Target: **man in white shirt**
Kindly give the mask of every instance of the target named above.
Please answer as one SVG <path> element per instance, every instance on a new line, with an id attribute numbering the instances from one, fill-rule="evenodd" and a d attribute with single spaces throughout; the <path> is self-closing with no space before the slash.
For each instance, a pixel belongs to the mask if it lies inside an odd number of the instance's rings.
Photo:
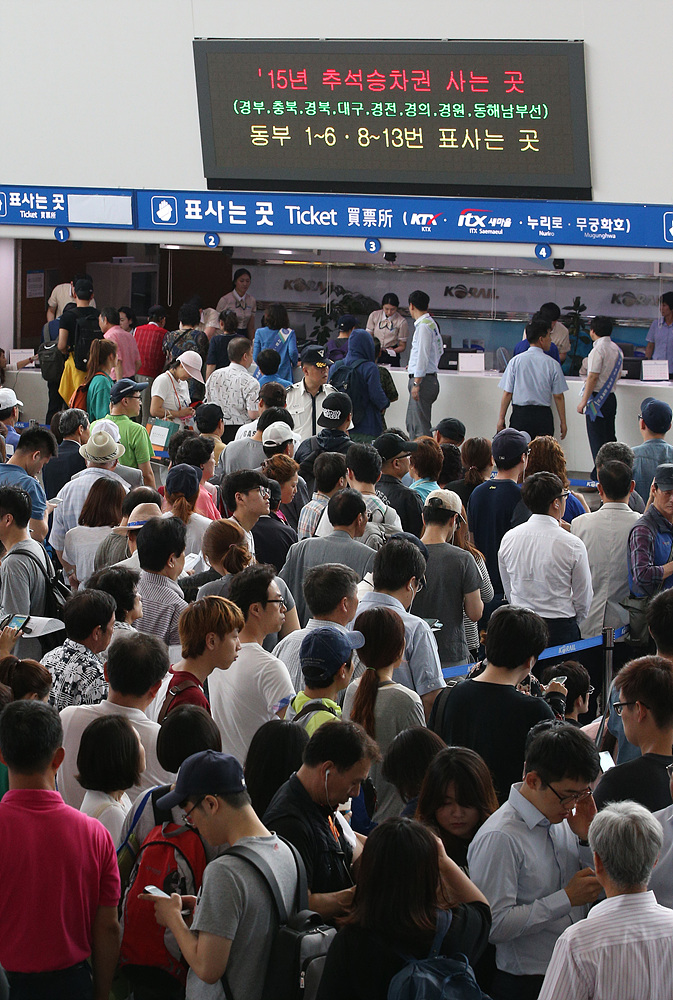
<path id="1" fill-rule="evenodd" d="M 593 853 L 596 876 L 607 896 L 590 911 L 587 919 L 569 927 L 557 941 L 540 995 L 540 1000 L 555 1000 L 562 997 L 577 1000 L 609 1000 L 650 1000 L 673 996 L 673 912 L 657 903 L 654 892 L 648 890 L 648 882 L 662 845 L 663 837 L 660 825 L 646 808 L 630 801 L 609 804 L 592 822 L 589 831 L 589 843 Z"/>
<path id="2" fill-rule="evenodd" d="M 583 638 L 595 637 L 606 626 L 617 628 L 628 623 L 628 613 L 619 603 L 628 597 L 628 537 L 635 522 L 639 520 L 639 515 L 628 506 L 628 499 L 634 486 L 631 470 L 623 462 L 611 461 L 598 468 L 598 490 L 603 503 L 598 510 L 574 518 L 571 524 L 571 533 L 582 540 L 586 548 L 591 569 L 593 597 L 589 613 L 581 628 Z"/>
<path id="3" fill-rule="evenodd" d="M 324 402 L 328 394 L 334 390 L 326 384 L 328 379 L 330 362 L 327 357 L 326 349 L 317 345 L 310 345 L 302 351 L 301 360 L 303 379 L 287 390 L 287 408 L 294 420 L 294 429 L 300 441 L 317 434 L 319 430 L 318 419 L 321 415 Z"/>
<path id="4" fill-rule="evenodd" d="M 273 568 L 255 565 L 248 568 L 235 576 L 230 589 L 229 597 L 240 609 L 245 619 L 245 626 L 239 633 L 241 648 L 236 659 L 227 671 L 216 671 L 209 677 L 209 692 L 212 715 L 222 735 L 224 752 L 231 754 L 240 762 L 244 763 L 250 743 L 256 731 L 265 723 L 274 719 L 283 719 L 289 704 L 295 693 L 287 668 L 278 658 L 263 649 L 264 638 L 270 633 L 278 633 L 282 627 L 286 609 L 274 576 Z"/>
<path id="5" fill-rule="evenodd" d="M 496 945 L 496 974 L 491 992 L 500 1000 L 537 1000 L 544 976 L 559 935 L 586 916 L 586 905 L 596 901 L 602 889 L 590 866 L 593 858 L 587 842 L 588 829 L 596 813 L 590 787 L 600 772 L 598 750 L 582 731 L 569 724 L 540 723 L 527 745 L 524 781 L 511 786 L 509 798 L 477 831 L 468 850 L 470 877 L 489 900 L 493 918 L 489 942 Z M 571 1000 L 573 992 L 554 994 L 558 1000 Z M 628 996 L 619 992 L 613 1000 Z"/>
<path id="6" fill-rule="evenodd" d="M 229 344 L 227 350 L 230 363 L 226 368 L 216 369 L 207 380 L 205 390 L 205 402 L 218 404 L 223 411 L 224 430 L 221 438 L 225 444 L 233 440 L 239 428 L 258 417 L 259 382 L 248 371 L 253 362 L 251 341 L 243 337 L 236 337 Z"/>
<path id="7" fill-rule="evenodd" d="M 409 380 L 409 398 L 406 416 L 406 427 L 409 437 L 413 440 L 419 436 L 431 434 L 432 421 L 431 416 L 432 406 L 439 393 L 439 386 L 437 374 L 444 347 L 443 339 L 436 323 L 428 312 L 429 296 L 421 290 L 415 290 L 410 295 L 408 301 L 410 314 L 414 322 L 414 330 L 408 364 Z"/>
<path id="8" fill-rule="evenodd" d="M 137 786 L 127 790 L 132 801 L 144 791 L 158 784 L 168 784 L 174 780 L 174 776 L 162 768 L 157 759 L 156 744 L 160 726 L 146 717 L 145 710 L 154 698 L 169 667 L 168 653 L 165 644 L 152 636 L 139 634 L 123 634 L 110 646 L 104 672 L 109 685 L 108 699 L 94 705 L 78 705 L 63 709 L 60 715 L 64 733 L 65 757 L 57 776 L 58 789 L 67 805 L 79 808 L 84 796 L 84 790 L 77 781 L 77 757 L 82 733 L 91 722 L 103 716 L 114 714 L 126 716 L 136 730 L 145 749 L 146 767 Z"/>
<path id="9" fill-rule="evenodd" d="M 623 354 L 619 346 L 612 341 L 613 322 L 609 317 L 595 316 L 591 322 L 589 332 L 594 345 L 579 373 L 587 376 L 581 399 L 577 406 L 578 413 L 586 413 L 587 434 L 594 461 L 601 446 L 609 441 L 616 441 L 615 421 L 617 408 L 616 397 L 612 389 L 621 376 L 623 363 Z M 596 474 L 595 464 L 591 474 L 593 479 Z"/>
<path id="10" fill-rule="evenodd" d="M 539 614 L 548 625 L 550 646 L 577 641 L 580 637 L 579 623 L 585 619 L 589 611 L 593 594 L 587 551 L 583 541 L 561 528 L 568 493 L 557 476 L 547 472 L 539 472 L 527 478 L 522 487 L 522 500 L 532 513 L 528 521 L 508 531 L 503 537 L 498 554 L 498 564 L 506 598 L 510 604 L 529 608 Z"/>

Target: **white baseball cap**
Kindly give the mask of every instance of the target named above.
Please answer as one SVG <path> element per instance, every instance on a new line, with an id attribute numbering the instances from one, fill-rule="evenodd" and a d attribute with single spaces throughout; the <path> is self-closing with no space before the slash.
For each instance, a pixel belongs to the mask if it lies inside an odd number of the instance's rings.
<path id="1" fill-rule="evenodd" d="M 18 399 L 13 389 L 4 387 L 0 389 L 0 410 L 8 409 L 12 407 L 24 405 L 22 401 Z"/>

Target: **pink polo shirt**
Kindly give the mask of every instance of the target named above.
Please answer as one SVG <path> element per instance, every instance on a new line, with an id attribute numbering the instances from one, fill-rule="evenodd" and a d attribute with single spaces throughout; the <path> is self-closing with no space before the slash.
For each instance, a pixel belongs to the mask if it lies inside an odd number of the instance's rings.
<path id="1" fill-rule="evenodd" d="M 114 373 L 115 380 L 122 378 L 135 378 L 136 368 L 140 365 L 141 357 L 137 343 L 132 333 L 119 326 L 113 326 L 105 333 L 104 338 L 115 343 L 117 350 L 117 364 Z"/>
<path id="2" fill-rule="evenodd" d="M 9 790 L 0 803 L 0 864 L 3 904 L 0 908 L 0 963 L 7 971 L 27 973 L 56 971 L 84 961 L 91 953 L 93 919 L 99 906 L 112 907 L 119 903 L 120 881 L 112 837 L 100 822 L 66 805 L 58 792 L 45 790 Z"/>

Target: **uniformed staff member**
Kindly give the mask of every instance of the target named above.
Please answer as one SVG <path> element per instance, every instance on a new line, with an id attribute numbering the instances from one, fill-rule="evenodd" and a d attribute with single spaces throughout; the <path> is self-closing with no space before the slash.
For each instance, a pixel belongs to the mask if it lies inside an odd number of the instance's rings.
<path id="1" fill-rule="evenodd" d="M 508 364 L 499 385 L 503 392 L 497 427 L 498 432 L 504 428 L 508 407 L 512 404 L 510 427 L 526 432 L 532 437 L 554 434 L 554 421 L 551 406 L 553 396 L 560 422 L 560 438 L 564 439 L 567 432 L 564 393 L 568 387 L 559 363 L 546 354 L 551 344 L 551 327 L 547 320 L 532 320 L 525 329 L 530 346 L 529 350 L 512 358 Z"/>

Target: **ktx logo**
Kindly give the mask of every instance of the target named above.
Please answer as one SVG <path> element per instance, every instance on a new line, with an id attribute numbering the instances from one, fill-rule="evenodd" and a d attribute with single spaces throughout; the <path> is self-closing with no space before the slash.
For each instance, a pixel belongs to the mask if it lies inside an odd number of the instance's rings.
<path id="1" fill-rule="evenodd" d="M 478 214 L 473 210 L 465 209 L 460 213 L 458 221 L 458 226 L 464 226 L 471 229 L 480 228 L 486 228 L 486 221 L 488 214 L 488 212 L 484 214 Z"/>
<path id="2" fill-rule="evenodd" d="M 439 213 L 432 215 L 429 213 L 412 213 L 407 224 L 407 213 L 405 212 L 403 217 L 404 225 L 408 224 L 414 226 L 420 226 L 423 232 L 430 232 L 432 227 L 437 225 L 437 220 L 441 217 L 443 213 Z"/>

